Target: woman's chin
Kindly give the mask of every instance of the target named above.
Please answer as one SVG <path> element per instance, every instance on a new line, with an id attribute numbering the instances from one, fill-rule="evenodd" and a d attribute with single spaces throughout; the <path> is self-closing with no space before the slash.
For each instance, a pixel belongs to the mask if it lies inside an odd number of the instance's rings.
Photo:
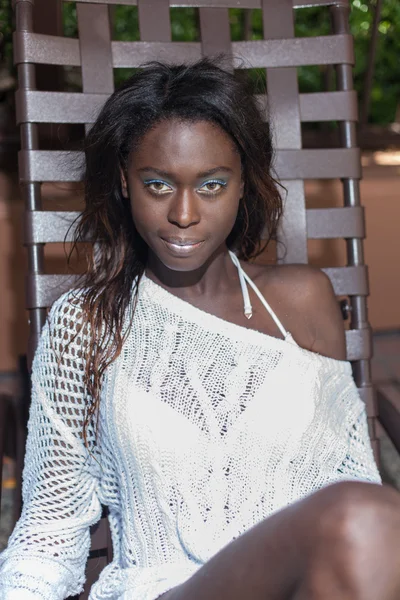
<path id="1" fill-rule="evenodd" d="M 172 271 L 183 272 L 192 272 L 201 269 L 207 261 L 207 259 L 202 259 L 199 257 L 190 256 L 184 257 L 171 257 L 163 256 L 158 258 L 166 268 Z"/>

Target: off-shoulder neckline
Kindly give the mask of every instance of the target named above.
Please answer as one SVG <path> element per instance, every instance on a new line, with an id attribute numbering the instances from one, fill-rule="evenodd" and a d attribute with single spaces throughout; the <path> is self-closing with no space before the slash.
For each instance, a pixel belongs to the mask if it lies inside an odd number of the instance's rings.
<path id="1" fill-rule="evenodd" d="M 293 353 L 298 353 L 311 360 L 318 361 L 327 366 L 335 367 L 340 370 L 351 372 L 351 365 L 349 361 L 336 359 L 311 351 L 300 346 L 296 343 L 291 343 L 290 339 L 278 338 L 260 331 L 242 326 L 222 318 L 197 307 L 175 295 L 162 286 L 151 279 L 144 273 L 141 278 L 139 285 L 139 294 L 143 294 L 151 300 L 159 303 L 164 306 L 171 312 L 182 317 L 186 320 L 193 322 L 202 327 L 206 327 L 216 333 L 225 336 L 238 342 L 251 343 L 265 347 L 273 347 L 277 350 Z"/>

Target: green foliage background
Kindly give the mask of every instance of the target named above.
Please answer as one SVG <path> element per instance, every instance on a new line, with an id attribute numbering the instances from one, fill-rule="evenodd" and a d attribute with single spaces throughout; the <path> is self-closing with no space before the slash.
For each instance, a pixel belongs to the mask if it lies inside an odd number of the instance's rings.
<path id="1" fill-rule="evenodd" d="M 12 19 L 12 9 L 10 0 L 0 0 L 0 48 L 5 60 L 9 63 L 12 58 L 12 30 L 13 26 Z"/>
<path id="2" fill-rule="evenodd" d="M 374 123 L 385 125 L 394 121 L 397 107 L 400 103 L 400 0 L 383 0 L 383 5 L 379 30 L 379 35 L 369 120 Z M 361 100 L 363 91 L 365 73 L 371 39 L 373 11 L 376 0 L 352 0 L 350 23 L 355 42 L 356 63 L 354 71 L 355 86 Z M 296 35 L 301 36 L 327 35 L 331 31 L 329 11 L 326 7 L 300 9 L 296 11 Z M 198 33 L 198 18 L 196 9 L 186 8 L 171 9 L 172 34 L 175 41 L 196 41 Z M 116 6 L 113 10 L 114 33 L 113 38 L 119 40 L 133 41 L 138 39 L 138 16 L 136 7 Z M 299 69 L 299 87 L 301 92 L 312 92 L 321 91 L 334 84 L 334 77 L 330 83 L 325 69 L 311 66 Z M 11 57 L 11 32 L 9 20 L 9 8 L 10 0 L 0 0 L 0 31 L 4 32 L 6 56 Z M 63 4 L 64 34 L 73 37 L 77 36 L 76 8 L 75 2 L 67 2 Z M 232 40 L 243 40 L 245 24 L 245 9 L 230 9 L 230 16 Z M 261 10 L 252 10 L 251 39 L 262 39 L 262 23 Z M 263 86 L 264 71 L 253 69 L 250 73 L 257 87 Z M 116 84 L 122 82 L 131 72 L 127 69 L 116 70 L 115 76 Z"/>

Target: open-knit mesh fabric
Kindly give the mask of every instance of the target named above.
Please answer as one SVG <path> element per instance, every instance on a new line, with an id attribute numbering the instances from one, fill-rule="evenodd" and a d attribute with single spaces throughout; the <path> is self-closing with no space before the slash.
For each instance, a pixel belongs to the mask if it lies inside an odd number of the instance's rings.
<path id="1" fill-rule="evenodd" d="M 189 577 L 219 549 L 268 515 L 325 485 L 345 478 L 380 482 L 369 442 L 364 406 L 359 397 L 347 363 L 321 357 L 285 342 L 216 318 L 169 294 L 147 278 L 142 279 L 132 330 L 117 361 L 108 370 L 102 391 L 99 438 L 96 444 L 91 431 L 92 457 L 83 446 L 82 435 L 85 398 L 82 383 L 83 368 L 81 357 L 83 337 L 79 333 L 64 352 L 62 361 L 57 360 L 60 350 L 80 326 L 79 304 L 65 296 L 54 306 L 42 337 L 34 363 L 32 404 L 24 479 L 24 512 L 1 559 L 0 600 L 14 600 L 22 590 L 32 590 L 28 600 L 60 600 L 81 590 L 89 541 L 88 527 L 100 517 L 101 503 L 109 506 L 115 558 L 102 574 L 90 595 L 91 600 L 152 600 Z"/>
<path id="2" fill-rule="evenodd" d="M 22 515 L 11 536 L 8 549 L 1 558 L 5 562 L 0 573 L 0 598 L 30 599 L 29 590 L 37 598 L 63 598 L 72 593 L 78 593 L 82 588 L 84 581 L 84 566 L 90 544 L 90 535 L 88 528 L 82 529 L 82 523 L 89 525 L 99 519 L 101 508 L 97 495 L 98 477 L 98 467 L 95 460 L 96 451 L 93 428 L 89 428 L 88 441 L 92 448 L 92 458 L 84 446 L 82 436 L 86 401 L 83 384 L 83 363 L 82 358 L 84 331 L 79 331 L 82 319 L 78 301 L 72 298 L 55 303 L 44 329 L 34 360 L 32 374 L 32 395 L 23 481 L 23 508 Z"/>

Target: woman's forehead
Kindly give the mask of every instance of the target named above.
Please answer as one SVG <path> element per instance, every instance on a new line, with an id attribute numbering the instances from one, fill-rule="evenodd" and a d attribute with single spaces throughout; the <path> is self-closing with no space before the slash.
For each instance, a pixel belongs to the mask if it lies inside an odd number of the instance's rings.
<path id="1" fill-rule="evenodd" d="M 161 170 L 168 171 L 172 168 L 176 169 L 178 167 L 186 168 L 190 166 L 199 173 L 208 171 L 217 166 L 223 165 L 233 170 L 240 169 L 240 158 L 232 138 L 219 126 L 208 121 L 184 121 L 171 118 L 156 125 L 146 133 L 131 156 L 131 165 L 136 169 L 142 169 L 148 166 L 153 166 Z"/>

